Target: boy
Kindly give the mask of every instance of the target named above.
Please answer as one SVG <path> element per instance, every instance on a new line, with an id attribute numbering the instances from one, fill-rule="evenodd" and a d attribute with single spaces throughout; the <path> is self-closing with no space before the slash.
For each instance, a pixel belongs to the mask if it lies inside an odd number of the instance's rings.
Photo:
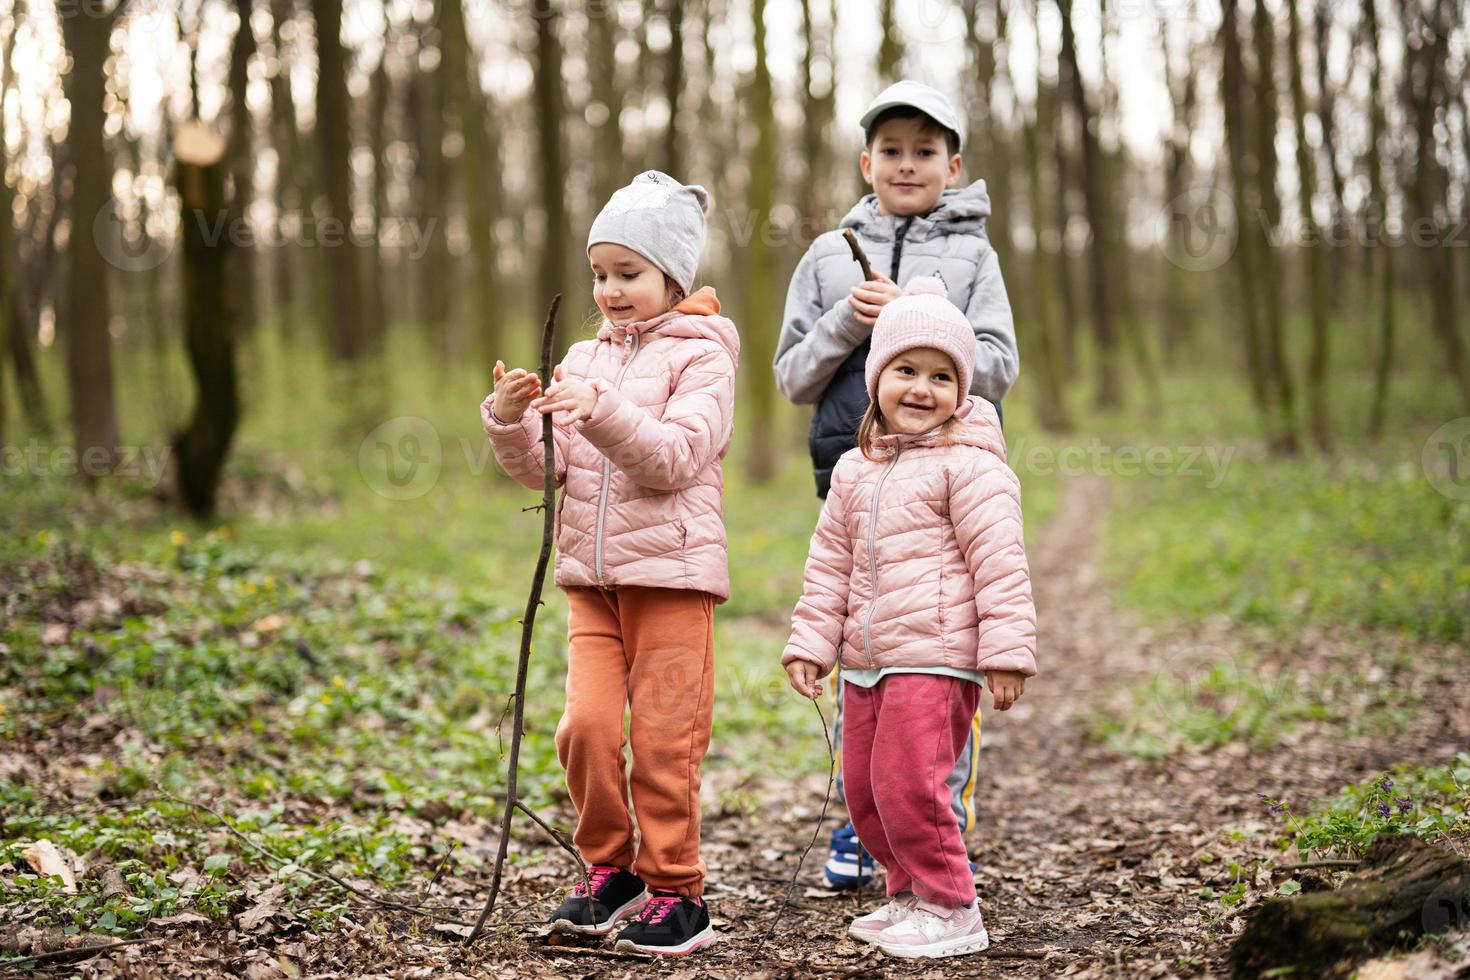
<path id="1" fill-rule="evenodd" d="M 859 161 L 864 180 L 872 187 L 833 230 L 816 238 L 798 265 L 791 281 L 774 366 L 778 388 L 793 404 L 817 404 L 808 437 L 819 497 L 826 498 L 835 461 L 855 445 L 857 426 L 868 406 L 864 369 L 873 325 L 882 307 L 900 294 L 902 284 L 917 276 L 939 276 L 973 328 L 977 345 L 970 392 L 998 404 L 1017 378 L 1019 360 L 1012 315 L 999 264 L 984 230 L 991 206 L 983 179 L 959 189 L 961 124 L 950 100 L 930 86 L 904 79 L 879 94 L 861 118 L 866 144 Z M 825 877 L 835 887 L 857 887 L 870 879 L 871 858 L 862 851 L 850 824 L 833 833 Z M 980 719 L 976 714 L 966 746 L 948 780 L 954 813 L 963 834 L 974 824 L 973 795 L 978 758 Z M 841 233 L 851 227 L 878 278 L 866 283 Z M 838 678 L 836 744 L 840 754 L 842 685 Z M 839 768 L 838 794 L 844 798 Z"/>

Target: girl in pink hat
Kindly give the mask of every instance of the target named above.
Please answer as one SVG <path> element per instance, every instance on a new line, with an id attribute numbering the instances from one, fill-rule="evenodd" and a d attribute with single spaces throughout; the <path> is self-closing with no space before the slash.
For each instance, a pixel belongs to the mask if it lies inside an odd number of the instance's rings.
<path id="1" fill-rule="evenodd" d="M 884 308 L 875 325 L 865 374 L 871 404 L 859 428 L 858 445 L 840 458 L 810 548 L 803 588 L 782 662 L 797 693 L 816 699 L 822 678 L 841 660 L 846 691 L 844 775 L 849 809 L 859 837 L 886 871 L 888 903 L 851 923 L 850 935 L 900 957 L 941 957 L 981 951 L 989 945 L 965 848 L 951 811 L 946 779 L 961 751 L 986 684 L 997 710 L 1008 710 L 1035 672 L 1035 614 L 1023 541 L 1019 480 L 1005 462 L 1005 447 L 994 407 L 968 393 L 975 354 L 974 331 L 936 278 L 919 278 Z"/>

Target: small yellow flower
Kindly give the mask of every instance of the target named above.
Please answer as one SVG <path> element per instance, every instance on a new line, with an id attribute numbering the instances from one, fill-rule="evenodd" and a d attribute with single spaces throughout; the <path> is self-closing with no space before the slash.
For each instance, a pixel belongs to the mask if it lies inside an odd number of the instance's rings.
<path id="1" fill-rule="evenodd" d="M 263 580 L 263 586 L 267 591 L 271 591 L 275 589 L 276 582 L 272 575 L 266 575 Z"/>
<path id="2" fill-rule="evenodd" d="M 182 531 L 176 529 L 170 532 L 170 542 L 176 547 L 182 547 L 187 541 L 187 535 Z"/>
<path id="3" fill-rule="evenodd" d="M 246 582 L 246 589 L 247 593 L 252 594 L 256 593 L 257 587 L 254 582 Z"/>
<path id="4" fill-rule="evenodd" d="M 340 689 L 345 688 L 345 679 L 340 675 L 335 675 L 332 679 L 333 686 Z"/>
<path id="5" fill-rule="evenodd" d="M 325 706 L 329 706 L 333 703 L 333 699 L 329 693 L 323 693 L 320 697 L 320 703 Z"/>

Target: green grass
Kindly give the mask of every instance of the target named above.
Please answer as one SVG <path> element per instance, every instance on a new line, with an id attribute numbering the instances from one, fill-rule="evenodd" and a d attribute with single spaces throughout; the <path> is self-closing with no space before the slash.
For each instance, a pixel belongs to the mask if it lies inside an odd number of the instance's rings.
<path id="1" fill-rule="evenodd" d="M 1208 654 L 1163 662 L 1149 678 L 1124 690 L 1119 702 L 1095 709 L 1082 717 L 1083 732 L 1115 751 L 1153 759 L 1167 758 L 1182 749 L 1209 750 L 1240 741 L 1260 749 L 1281 743 L 1305 725 L 1326 727 L 1340 735 L 1388 735 L 1406 723 L 1422 700 L 1420 692 L 1427 671 L 1445 668 L 1416 660 L 1411 653 L 1377 654 L 1370 663 L 1356 651 L 1345 651 L 1325 665 L 1317 661 L 1296 662 L 1291 658 L 1269 658 L 1272 648 L 1243 644 L 1222 656 L 1213 646 Z M 1372 666 L 1382 671 L 1381 684 L 1362 685 L 1361 674 Z"/>
<path id="2" fill-rule="evenodd" d="M 1470 835 L 1470 753 L 1460 752 L 1450 764 L 1430 766 L 1401 765 L 1392 772 L 1342 788 L 1336 796 L 1313 807 L 1305 816 L 1297 816 L 1289 802 L 1262 797 L 1263 805 L 1283 819 L 1285 833 L 1278 842 L 1283 851 L 1294 847 L 1303 860 L 1314 858 L 1359 858 L 1379 835 L 1412 833 L 1432 842 Z"/>

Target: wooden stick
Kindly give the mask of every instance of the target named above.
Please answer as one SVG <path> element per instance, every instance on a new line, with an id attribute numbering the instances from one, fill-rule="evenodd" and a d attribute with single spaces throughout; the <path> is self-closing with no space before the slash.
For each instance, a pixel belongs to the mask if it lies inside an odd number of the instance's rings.
<path id="1" fill-rule="evenodd" d="M 104 952 L 128 946 L 149 944 L 165 941 L 167 937 L 135 937 L 106 943 L 60 949 L 11 960 L 0 961 L 0 967 L 15 968 L 21 963 L 74 962 L 87 959 Z"/>
<path id="2" fill-rule="evenodd" d="M 804 861 L 819 837 L 826 818 L 835 780 L 836 759 L 832 737 L 818 699 L 812 698 L 813 703 L 819 716 L 829 752 L 829 779 L 822 809 L 811 838 L 799 857 L 797 868 L 793 874 L 781 906 L 777 908 L 768 925 L 760 945 L 761 950 L 768 943 L 781 916 L 792 903 L 792 899 Z M 861 860 L 859 866 L 859 876 L 861 876 Z"/>
<path id="3" fill-rule="evenodd" d="M 873 280 L 877 278 L 864 252 L 859 244 L 855 235 L 851 228 L 845 228 L 842 233 L 851 251 L 853 259 L 859 263 L 865 280 Z"/>
<path id="4" fill-rule="evenodd" d="M 518 764 L 523 725 L 525 694 L 533 629 L 537 609 L 539 605 L 554 534 L 555 508 L 555 454 L 552 413 L 542 415 L 542 440 L 544 456 L 543 513 L 542 540 L 524 616 L 515 691 L 515 702 L 504 811 L 502 816 L 499 843 L 489 896 L 471 933 L 465 940 L 467 947 L 477 939 L 494 908 L 501 885 L 504 865 L 507 855 L 512 818 L 518 803 L 517 790 Z M 542 382 L 551 378 L 554 331 L 561 293 L 552 298 L 543 329 L 540 366 Z"/>
<path id="5" fill-rule="evenodd" d="M 1310 869 L 1339 868 L 1346 868 L 1355 867 L 1361 864 L 1362 860 L 1346 859 L 1329 859 L 1325 860 L 1317 860 L 1277 865 L 1271 870 L 1282 871 L 1292 871 Z"/>
<path id="6" fill-rule="evenodd" d="M 332 873 L 319 871 L 297 864 L 296 868 L 299 872 L 317 880 L 335 885 L 367 901 L 380 908 L 396 910 L 426 917 L 434 921 L 455 925 L 468 925 L 468 923 L 437 917 L 422 907 L 382 898 L 360 889 Z M 282 865 L 296 863 L 279 855 L 253 840 L 219 812 L 208 805 L 164 793 L 162 799 L 181 805 L 199 809 L 211 815 L 233 836 L 261 855 Z"/>
<path id="7" fill-rule="evenodd" d="M 553 840 L 570 854 L 577 863 L 580 871 L 585 879 L 587 869 L 584 861 L 572 842 L 567 839 L 565 835 L 545 821 L 529 808 L 523 801 L 517 800 L 515 806 L 528 816 L 548 834 Z"/>

